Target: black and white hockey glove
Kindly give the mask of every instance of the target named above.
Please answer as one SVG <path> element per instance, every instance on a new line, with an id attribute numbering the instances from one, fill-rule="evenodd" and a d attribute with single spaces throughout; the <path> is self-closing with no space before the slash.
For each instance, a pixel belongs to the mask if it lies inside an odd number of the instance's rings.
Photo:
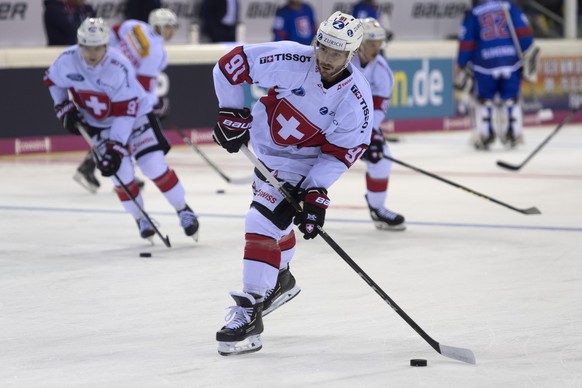
<path id="1" fill-rule="evenodd" d="M 170 101 L 168 97 L 166 96 L 161 96 L 158 98 L 158 102 L 154 105 L 153 109 L 153 113 L 157 115 L 160 119 L 167 117 L 170 109 Z"/>
<path id="2" fill-rule="evenodd" d="M 463 68 L 459 68 L 456 76 L 453 83 L 454 88 L 459 91 L 466 94 L 471 94 L 474 84 L 474 74 L 471 68 L 467 66 Z"/>
<path id="3" fill-rule="evenodd" d="M 105 152 L 101 156 L 97 163 L 97 167 L 101 172 L 104 177 L 108 177 L 114 175 L 119 169 L 121 165 L 123 157 L 128 156 L 128 152 L 127 148 L 120 143 L 112 140 L 108 140 L 105 144 Z"/>
<path id="4" fill-rule="evenodd" d="M 249 131 L 251 127 L 253 118 L 248 108 L 240 109 L 220 108 L 217 122 L 212 136 L 214 141 L 225 149 L 230 153 L 235 153 L 239 151 L 243 144 L 247 145 L 250 138 Z"/>
<path id="5" fill-rule="evenodd" d="M 318 226 L 323 226 L 324 224 L 326 211 L 330 203 L 326 190 L 322 188 L 308 188 L 302 196 L 303 204 L 302 211 L 297 213 L 294 219 L 294 223 L 303 234 L 304 239 L 314 239 L 318 234 Z"/>
<path id="6" fill-rule="evenodd" d="M 372 132 L 371 137 L 370 144 L 368 148 L 362 156 L 362 159 L 368 160 L 372 163 L 378 163 L 383 157 L 383 148 L 385 143 L 385 139 L 383 135 L 380 130 L 375 130 L 375 128 Z"/>
<path id="7" fill-rule="evenodd" d="M 80 135 L 80 133 L 76 127 L 76 123 L 80 122 L 80 123 L 84 124 L 85 123 L 80 113 L 77 108 L 72 101 L 66 100 L 59 104 L 54 107 L 57 118 L 59 119 L 65 129 L 69 132 L 75 135 Z"/>

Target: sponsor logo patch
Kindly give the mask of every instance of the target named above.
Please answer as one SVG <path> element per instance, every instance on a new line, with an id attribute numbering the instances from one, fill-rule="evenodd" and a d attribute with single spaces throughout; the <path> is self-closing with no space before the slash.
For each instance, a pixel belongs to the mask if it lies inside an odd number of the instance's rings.
<path id="1" fill-rule="evenodd" d="M 72 74 L 67 74 L 66 77 L 74 81 L 83 82 L 85 78 L 80 74 L 76 73 L 70 73 Z"/>

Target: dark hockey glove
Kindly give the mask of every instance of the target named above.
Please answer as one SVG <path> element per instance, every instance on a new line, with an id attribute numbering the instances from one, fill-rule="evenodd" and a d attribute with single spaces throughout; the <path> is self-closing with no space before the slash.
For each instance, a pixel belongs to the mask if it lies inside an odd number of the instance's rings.
<path id="1" fill-rule="evenodd" d="M 372 163 L 378 163 L 383 157 L 383 149 L 385 141 L 383 134 L 378 130 L 373 130 L 371 136 L 370 144 L 368 148 L 362 156 L 362 159 L 368 160 Z"/>
<path id="2" fill-rule="evenodd" d="M 79 131 L 76 127 L 76 123 L 84 124 L 85 123 L 80 113 L 77 108 L 72 101 L 66 100 L 60 104 L 59 104 L 54 107 L 57 118 L 60 120 L 64 128 L 69 132 L 75 135 L 80 135 Z"/>
<path id="3" fill-rule="evenodd" d="M 463 68 L 459 68 L 457 74 L 453 83 L 454 88 L 459 91 L 466 94 L 471 94 L 474 84 L 474 74 L 471 68 L 467 67 Z"/>
<path id="4" fill-rule="evenodd" d="M 158 102 L 154 105 L 153 109 L 153 113 L 157 115 L 160 119 L 165 117 L 168 116 L 169 111 L 170 107 L 170 102 L 168 97 L 166 96 L 162 96 L 158 98 Z"/>
<path id="5" fill-rule="evenodd" d="M 253 118 L 248 108 L 240 109 L 220 108 L 219 113 L 218 120 L 215 126 L 214 131 L 212 136 L 214 141 L 225 149 L 230 153 L 235 153 L 239 151 L 243 144 L 247 145 L 250 137 L 249 130 L 251 127 Z"/>
<path id="6" fill-rule="evenodd" d="M 128 152 L 127 148 L 120 143 L 115 141 L 108 140 L 105 145 L 105 152 L 101 156 L 97 163 L 97 167 L 101 172 L 104 177 L 108 177 L 114 175 L 119 169 L 121 165 L 123 157 L 128 156 Z"/>
<path id="7" fill-rule="evenodd" d="M 318 226 L 324 226 L 326 209 L 329 207 L 330 201 L 327 195 L 327 190 L 320 188 L 308 188 L 303 195 L 303 204 L 302 211 L 297 213 L 294 219 L 294 223 L 303 234 L 304 239 L 314 239 L 318 234 Z"/>

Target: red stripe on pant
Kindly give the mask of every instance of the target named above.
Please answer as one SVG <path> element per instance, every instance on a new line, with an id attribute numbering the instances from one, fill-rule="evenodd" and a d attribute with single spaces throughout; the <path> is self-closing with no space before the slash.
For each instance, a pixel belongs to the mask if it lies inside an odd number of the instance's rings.
<path id="1" fill-rule="evenodd" d="M 155 184 L 160 190 L 162 192 L 166 192 L 173 188 L 174 186 L 178 184 L 179 180 L 177 176 L 173 170 L 169 169 L 159 177 L 153 180 Z"/>
<path id="2" fill-rule="evenodd" d="M 371 178 L 367 173 L 366 175 L 366 182 L 367 190 L 373 192 L 382 192 L 387 191 L 388 185 L 388 178 L 383 178 L 379 179 Z"/>
<path id="3" fill-rule="evenodd" d="M 280 250 L 283 251 L 289 250 L 295 247 L 296 243 L 296 240 L 295 235 L 293 230 L 291 230 L 291 232 L 280 239 L 278 243 Z"/>
<path id="4" fill-rule="evenodd" d="M 244 250 L 244 259 L 261 262 L 273 267 L 279 269 L 281 258 L 281 251 L 279 245 L 275 239 L 261 235 L 248 233 L 244 235 L 246 242 Z"/>
<path id="5" fill-rule="evenodd" d="M 135 198 L 139 195 L 139 187 L 136 181 L 135 180 L 126 185 L 126 186 L 131 195 Z M 131 199 L 130 198 L 126 193 L 121 186 L 115 186 L 115 191 L 118 197 L 121 201 L 128 201 Z"/>

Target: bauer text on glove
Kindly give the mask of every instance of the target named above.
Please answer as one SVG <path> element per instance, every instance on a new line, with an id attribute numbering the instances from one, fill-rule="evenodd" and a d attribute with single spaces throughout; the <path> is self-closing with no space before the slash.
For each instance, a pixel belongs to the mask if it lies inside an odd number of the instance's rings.
<path id="1" fill-rule="evenodd" d="M 247 145 L 250 137 L 249 130 L 251 127 L 253 118 L 248 108 L 240 109 L 220 108 L 218 119 L 213 132 L 213 140 L 225 149 L 230 153 L 235 153 L 239 151 L 243 144 Z"/>
<path id="2" fill-rule="evenodd" d="M 295 224 L 303 234 L 304 239 L 314 239 L 318 234 L 318 228 L 324 225 L 326 209 L 327 209 L 330 203 L 326 190 L 322 188 L 308 188 L 303 196 L 303 207 L 301 212 L 298 212 L 294 219 Z"/>

